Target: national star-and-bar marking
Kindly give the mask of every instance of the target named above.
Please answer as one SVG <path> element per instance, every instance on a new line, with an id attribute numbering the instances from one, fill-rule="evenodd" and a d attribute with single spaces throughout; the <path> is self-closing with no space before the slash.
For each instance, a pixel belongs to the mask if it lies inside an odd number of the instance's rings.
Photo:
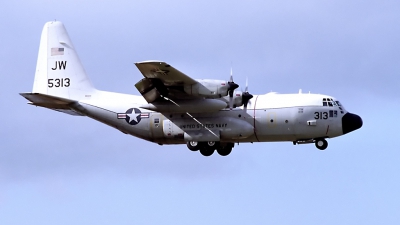
<path id="1" fill-rule="evenodd" d="M 126 113 L 117 113 L 117 118 L 120 119 L 125 119 L 126 117 Z"/>
<path id="2" fill-rule="evenodd" d="M 117 113 L 117 119 L 125 119 L 127 123 L 131 125 L 135 125 L 137 124 L 143 119 L 149 118 L 149 113 L 143 113 L 137 108 L 131 108 L 127 110 L 126 113 Z"/>

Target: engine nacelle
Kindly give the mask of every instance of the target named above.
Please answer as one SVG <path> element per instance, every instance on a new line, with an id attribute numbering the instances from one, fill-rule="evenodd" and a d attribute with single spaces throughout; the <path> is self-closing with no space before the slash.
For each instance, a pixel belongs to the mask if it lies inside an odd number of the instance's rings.
<path id="1" fill-rule="evenodd" d="M 239 107 L 243 105 L 242 96 L 242 92 L 240 91 L 235 91 L 233 96 L 233 100 L 232 104 L 233 108 Z M 227 103 L 227 108 L 230 107 L 230 97 L 228 96 L 226 96 L 221 99 L 226 103 Z"/>
<path id="2" fill-rule="evenodd" d="M 184 87 L 184 91 L 188 94 L 195 96 L 199 96 L 209 98 L 219 98 L 228 95 L 228 88 L 229 86 L 226 81 L 222 80 L 213 80 L 205 79 L 203 80 L 195 80 L 199 82 L 198 83 L 191 85 L 185 85 Z"/>

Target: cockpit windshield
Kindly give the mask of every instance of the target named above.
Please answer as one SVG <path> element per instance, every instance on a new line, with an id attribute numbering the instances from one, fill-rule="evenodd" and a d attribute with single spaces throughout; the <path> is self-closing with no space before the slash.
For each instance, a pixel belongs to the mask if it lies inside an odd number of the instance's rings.
<path id="1" fill-rule="evenodd" d="M 337 103 L 338 102 L 336 102 L 331 98 L 323 98 L 323 106 L 330 106 L 328 107 L 338 106 Z"/>
<path id="2" fill-rule="evenodd" d="M 344 109 L 342 105 L 339 101 L 335 100 L 334 100 L 331 98 L 323 98 L 323 106 L 330 107 L 337 107 L 339 108 L 341 113 L 343 114 L 344 113 Z"/>

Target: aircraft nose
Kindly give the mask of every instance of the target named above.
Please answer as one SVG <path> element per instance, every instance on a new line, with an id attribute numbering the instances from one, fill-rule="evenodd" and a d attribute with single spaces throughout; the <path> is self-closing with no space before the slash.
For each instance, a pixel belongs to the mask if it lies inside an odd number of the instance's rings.
<path id="1" fill-rule="evenodd" d="M 355 114 L 350 113 L 346 113 L 342 118 L 342 126 L 343 134 L 346 134 L 353 131 L 358 129 L 362 127 L 363 123 L 361 117 Z"/>

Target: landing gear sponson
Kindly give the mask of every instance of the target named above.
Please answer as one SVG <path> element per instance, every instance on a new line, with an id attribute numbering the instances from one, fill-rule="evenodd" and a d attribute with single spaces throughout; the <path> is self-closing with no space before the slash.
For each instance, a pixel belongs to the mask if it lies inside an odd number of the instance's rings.
<path id="1" fill-rule="evenodd" d="M 230 154 L 234 145 L 234 143 L 229 143 L 231 142 L 225 143 L 211 141 L 209 142 L 199 142 L 191 141 L 187 143 L 187 146 L 190 150 L 195 151 L 199 150 L 202 155 L 205 156 L 210 156 L 214 153 L 215 149 L 218 153 L 218 154 L 222 156 L 226 156 Z"/>
<path id="2" fill-rule="evenodd" d="M 294 141 L 293 143 L 294 145 L 299 144 L 304 144 L 315 143 L 315 146 L 320 150 L 325 150 L 328 146 L 328 142 L 324 139 L 326 138 L 315 138 L 317 139 L 302 140 Z"/>

